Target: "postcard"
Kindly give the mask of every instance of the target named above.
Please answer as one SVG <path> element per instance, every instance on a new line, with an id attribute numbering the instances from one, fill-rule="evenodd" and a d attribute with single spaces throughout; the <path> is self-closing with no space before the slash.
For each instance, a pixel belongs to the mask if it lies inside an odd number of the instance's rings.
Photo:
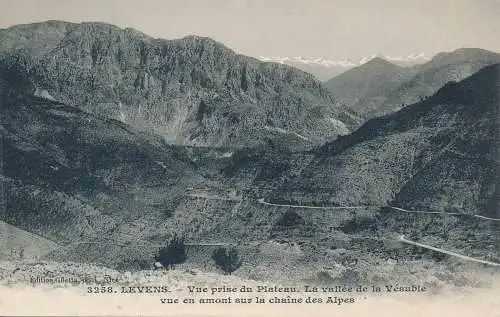
<path id="1" fill-rule="evenodd" d="M 500 2 L 495 0 L 379 0 L 139 0 L 0 0 L 0 316 L 320 316 L 500 316 L 500 43 Z"/>

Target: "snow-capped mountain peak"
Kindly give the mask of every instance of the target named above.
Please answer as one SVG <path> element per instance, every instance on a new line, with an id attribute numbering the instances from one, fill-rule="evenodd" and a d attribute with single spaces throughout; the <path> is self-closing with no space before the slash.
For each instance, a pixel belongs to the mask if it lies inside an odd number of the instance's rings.
<path id="1" fill-rule="evenodd" d="M 401 66 L 410 66 L 428 61 L 431 59 L 425 55 L 427 54 L 423 53 L 412 54 L 405 56 L 386 56 L 379 54 L 375 54 L 363 57 L 358 60 L 348 59 L 342 59 L 336 60 L 326 59 L 322 57 L 314 58 L 306 58 L 301 56 L 287 57 L 265 56 L 260 56 L 259 59 L 265 62 L 274 62 L 291 65 L 310 73 L 314 74 L 319 80 L 326 80 L 347 70 L 364 64 L 377 57 L 383 58 L 388 61 Z"/>
<path id="2" fill-rule="evenodd" d="M 339 66 L 350 67 L 354 67 L 360 65 L 355 62 L 350 60 L 328 60 L 321 57 L 320 58 L 310 59 L 299 56 L 293 57 L 268 57 L 260 56 L 259 59 L 266 62 L 276 62 L 284 64 L 289 63 L 293 63 L 311 65 L 318 65 L 326 67 L 334 67 Z"/>
<path id="3" fill-rule="evenodd" d="M 284 64 L 287 63 L 300 63 L 310 65 L 319 65 L 327 67 L 335 67 L 340 66 L 349 67 L 353 67 L 361 65 L 377 57 L 380 57 L 390 62 L 396 63 L 401 62 L 415 63 L 428 61 L 431 58 L 427 57 L 424 52 L 416 54 L 411 54 L 407 56 L 386 56 L 378 54 L 375 54 L 368 56 L 363 57 L 357 61 L 349 59 L 336 60 L 332 60 L 326 59 L 322 57 L 311 59 L 305 58 L 300 56 L 290 57 L 273 57 L 260 56 L 259 59 L 263 61 L 270 62 L 276 62 Z"/>

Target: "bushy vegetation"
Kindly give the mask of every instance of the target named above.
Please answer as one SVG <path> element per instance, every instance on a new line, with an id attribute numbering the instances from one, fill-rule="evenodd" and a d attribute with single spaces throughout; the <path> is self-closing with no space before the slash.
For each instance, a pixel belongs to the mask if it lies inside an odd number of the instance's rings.
<path id="1" fill-rule="evenodd" d="M 155 258 L 156 261 L 161 263 L 165 268 L 170 269 L 174 269 L 175 264 L 179 264 L 185 262 L 187 258 L 186 247 L 184 239 L 177 236 L 174 236 L 167 245 L 166 247 L 161 248 Z"/>
<path id="2" fill-rule="evenodd" d="M 305 223 L 304 219 L 295 211 L 293 210 L 288 210 L 288 211 L 284 213 L 282 217 L 276 222 L 275 226 L 279 228 L 284 228 L 295 227 L 300 225 L 304 225 Z"/>
<path id="3" fill-rule="evenodd" d="M 326 284 L 334 282 L 334 280 L 329 272 L 325 271 L 321 271 L 317 273 L 317 278 L 318 282 L 322 284 Z"/>
<path id="4" fill-rule="evenodd" d="M 341 231 L 345 233 L 350 234 L 366 230 L 367 231 L 376 231 L 377 227 L 376 220 L 372 217 L 364 216 L 360 216 L 362 217 L 356 217 L 344 223 L 340 229 Z"/>
<path id="5" fill-rule="evenodd" d="M 214 260 L 217 267 L 223 270 L 226 275 L 231 275 L 231 273 L 237 270 L 242 265 L 242 261 L 240 256 L 235 248 L 230 248 L 230 249 L 223 247 L 219 247 L 212 253 L 212 259 Z"/>

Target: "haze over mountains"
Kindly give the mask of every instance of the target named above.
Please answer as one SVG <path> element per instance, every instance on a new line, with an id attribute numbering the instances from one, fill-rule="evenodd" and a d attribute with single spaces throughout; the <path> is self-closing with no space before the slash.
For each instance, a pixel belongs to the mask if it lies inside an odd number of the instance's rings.
<path id="1" fill-rule="evenodd" d="M 376 58 L 358 67 L 349 70 L 344 73 L 325 82 L 326 87 L 343 102 L 365 117 L 371 118 L 390 113 L 405 106 L 419 101 L 434 94 L 440 88 L 449 81 L 459 81 L 471 75 L 486 66 L 500 62 L 500 54 L 480 49 L 470 48 L 464 48 L 450 52 L 438 54 L 426 63 L 409 67 L 401 67 L 380 58 Z"/>
<path id="2" fill-rule="evenodd" d="M 345 72 L 350 69 L 360 66 L 377 57 L 384 59 L 399 66 L 409 67 L 427 62 L 429 59 L 423 52 L 418 54 L 414 54 L 404 57 L 387 57 L 381 54 L 364 57 L 358 60 L 344 59 L 346 60 L 330 60 L 322 58 L 310 59 L 299 57 L 270 57 L 260 56 L 259 59 L 263 61 L 274 62 L 290 65 L 316 76 L 319 80 L 324 81 L 328 80 Z"/>
<path id="3" fill-rule="evenodd" d="M 309 74 L 292 67 L 238 55 L 211 39 L 193 36 L 171 41 L 155 39 L 131 29 L 121 29 L 104 23 L 47 22 L 16 26 L 0 31 L 0 131 L 2 138 L 2 168 L 0 178 L 2 206 L 0 229 L 52 251 L 47 257 L 61 261 L 95 262 L 122 269 L 146 269 L 158 248 L 176 233 L 185 237 L 192 247 L 189 261 L 199 266 L 206 264 L 212 247 L 233 242 L 246 257 L 242 271 L 249 275 L 270 278 L 287 274 L 305 276 L 333 263 L 339 270 L 333 280 L 350 282 L 365 278 L 380 281 L 394 276 L 381 276 L 372 268 L 394 260 L 405 268 L 415 264 L 423 272 L 422 261 L 455 268 L 460 266 L 445 256 L 402 245 L 398 234 L 483 259 L 499 261 L 499 202 L 500 68 L 498 54 L 470 48 L 441 54 L 424 64 L 405 69 L 378 57 L 327 82 L 328 88 Z M 387 115 L 362 122 L 356 111 L 368 118 L 382 112 Z M 405 213 L 392 208 L 433 213 Z M 401 110 L 399 102 L 409 102 Z"/>

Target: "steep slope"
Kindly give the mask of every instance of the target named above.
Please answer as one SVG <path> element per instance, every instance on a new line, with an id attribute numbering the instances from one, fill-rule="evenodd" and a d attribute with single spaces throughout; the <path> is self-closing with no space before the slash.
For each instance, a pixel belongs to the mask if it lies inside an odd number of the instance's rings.
<path id="1" fill-rule="evenodd" d="M 149 268 L 156 252 L 174 233 L 186 237 L 190 245 L 190 258 L 203 263 L 210 261 L 210 253 L 219 243 L 241 241 L 267 241 L 269 229 L 259 224 L 279 216 L 251 201 L 238 203 L 237 198 L 223 199 L 224 195 L 236 189 L 230 175 L 222 176 L 221 182 L 207 180 L 199 176 L 195 165 L 209 165 L 208 159 L 192 163 L 188 150 L 168 145 L 159 137 L 137 131 L 122 122 L 88 113 L 76 108 L 32 95 L 36 90 L 14 64 L 7 60 L 0 63 L 0 106 L 2 144 L 1 157 L 2 166 L 0 182 L 1 204 L 0 220 L 7 223 L 20 233 L 28 232 L 56 242 L 59 247 L 46 257 L 59 260 L 101 263 L 113 267 L 130 269 Z M 244 182 L 252 181 L 253 174 L 241 175 Z M 6 240 L 5 248 L 13 247 L 16 243 Z M 30 247 L 36 246 L 37 240 L 31 240 Z M 252 259 L 253 249 L 247 257 L 247 262 Z M 247 215 L 255 211 L 250 223 Z M 230 158 L 225 149 L 221 156 Z M 200 158 L 199 154 L 193 153 L 193 158 Z M 213 166 L 207 166 L 208 171 L 213 171 Z M 193 152 L 200 151 L 204 150 L 196 147 Z"/>
<path id="2" fill-rule="evenodd" d="M 349 70 L 325 82 L 325 87 L 343 102 L 359 113 L 362 114 L 375 110 L 380 104 L 384 103 L 388 95 L 406 81 L 409 80 L 414 73 L 412 69 L 395 65 L 379 57 L 377 57 L 364 64 Z"/>
<path id="3" fill-rule="evenodd" d="M 469 48 L 464 48 L 448 53 L 441 53 L 437 55 L 430 61 L 416 68 L 417 72 L 412 78 L 406 81 L 387 95 L 385 101 L 380 103 L 365 115 L 369 118 L 371 118 L 396 111 L 403 106 L 412 104 L 433 95 L 445 84 L 450 81 L 459 81 L 468 77 L 485 67 L 500 62 L 500 54 L 481 49 Z"/>
<path id="4" fill-rule="evenodd" d="M 249 57 L 238 55 L 226 47 L 210 39 L 192 36 L 170 41 L 152 38 L 132 29 L 123 29 L 103 23 L 87 23 L 75 24 L 57 21 L 11 27 L 0 31 L 0 53 L 21 56 L 18 63 L 28 72 L 30 80 L 35 84 L 39 95 L 49 96 L 63 103 L 80 107 L 85 110 L 117 119 L 144 130 L 152 129 L 165 137 L 170 143 L 201 146 L 258 146 L 273 142 L 282 142 L 283 135 L 301 145 L 314 143 L 346 133 L 348 128 L 358 123 L 357 118 L 334 101 L 332 97 L 322 85 L 310 75 L 288 66 L 272 63 L 264 63 Z M 269 133 L 269 127 L 276 132 Z"/>
<path id="5" fill-rule="evenodd" d="M 409 209 L 443 211 L 458 210 L 463 213 L 498 216 L 499 121 L 499 75 L 500 65 L 485 68 L 459 83 L 449 83 L 428 99 L 390 115 L 369 121 L 352 134 L 341 138 L 319 149 L 317 158 L 296 178 L 283 189 L 288 193 L 281 196 L 284 201 L 297 199 L 304 203 L 312 203 L 327 205 L 364 205 L 383 206 L 390 203 Z"/>
<path id="6" fill-rule="evenodd" d="M 175 208 L 178 197 L 183 195 L 186 187 L 203 181 L 191 164 L 189 158 L 154 135 L 138 132 L 119 121 L 86 113 L 76 108 L 31 95 L 35 89 L 12 64 L 0 63 L 0 105 L 2 145 L 1 157 L 2 167 L 1 173 L 2 205 L 0 220 L 62 244 L 83 240 L 104 239 L 113 239 L 113 234 L 120 236 L 119 228 L 137 219 L 148 219 L 152 222 L 162 222 Z"/>
<path id="7" fill-rule="evenodd" d="M 315 156 L 298 176 L 293 176 L 277 190 L 268 193 L 264 201 L 285 206 L 292 205 L 294 210 L 308 210 L 324 217 L 343 217 L 348 210 L 355 217 L 345 222 L 339 229 L 351 237 L 350 243 L 344 242 L 345 248 L 361 251 L 360 258 L 371 256 L 395 258 L 399 261 L 418 258 L 424 255 L 438 262 L 450 260 L 443 253 L 431 252 L 426 255 L 425 249 L 396 246 L 404 238 L 414 242 L 482 260 L 500 263 L 500 206 L 499 202 L 500 170 L 500 121 L 500 65 L 496 64 L 485 68 L 461 82 L 447 84 L 434 95 L 423 101 L 386 116 L 370 120 L 354 133 L 341 138 L 318 149 Z M 364 210 L 378 210 L 373 214 L 359 214 Z M 331 207 L 313 209 L 308 206 L 326 206 Z M 333 218 L 330 223 L 338 221 Z"/>

